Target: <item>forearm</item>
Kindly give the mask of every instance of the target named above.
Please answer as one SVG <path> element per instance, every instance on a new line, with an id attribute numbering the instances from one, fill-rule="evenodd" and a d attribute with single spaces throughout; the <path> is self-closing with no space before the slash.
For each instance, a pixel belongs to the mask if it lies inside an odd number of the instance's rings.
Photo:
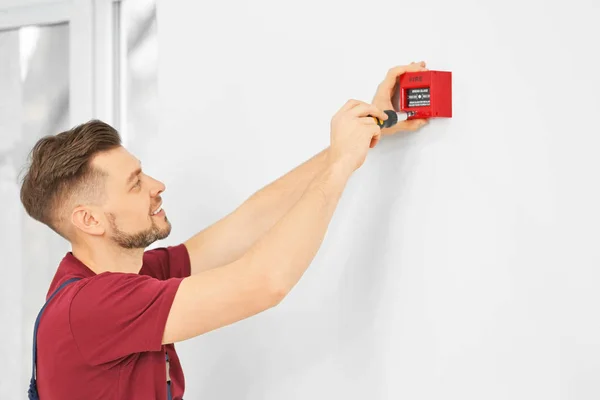
<path id="1" fill-rule="evenodd" d="M 186 242 L 192 261 L 192 274 L 205 270 L 227 264 L 239 258 L 287 212 L 295 204 L 318 173 L 324 169 L 328 160 L 328 147 L 290 171 L 278 179 L 257 191 L 233 212 L 197 234 Z"/>
<path id="2" fill-rule="evenodd" d="M 226 265 L 183 279 L 177 291 L 164 329 L 162 343 L 171 343 L 188 339 L 249 317 L 276 305 L 285 297 L 299 280 L 312 261 L 320 246 L 340 197 L 353 168 L 338 162 L 323 168 L 322 172 L 312 180 L 306 191 L 290 210 L 277 222 L 271 230 L 257 241 L 245 255 Z"/>
<path id="3" fill-rule="evenodd" d="M 253 268 L 261 269 L 273 281 L 273 285 L 287 292 L 296 284 L 310 264 L 318 251 L 340 198 L 352 171 L 348 166 L 339 162 L 334 162 L 325 166 L 310 183 L 300 199 L 291 207 L 289 211 L 276 222 L 272 228 L 253 245 L 244 257 Z"/>
<path id="4" fill-rule="evenodd" d="M 236 211 L 241 220 L 249 221 L 252 226 L 239 227 L 248 229 L 247 234 L 252 242 L 259 238 L 277 222 L 300 199 L 307 187 L 326 166 L 328 159 L 329 146 L 276 180 L 256 192 L 243 203 Z"/>

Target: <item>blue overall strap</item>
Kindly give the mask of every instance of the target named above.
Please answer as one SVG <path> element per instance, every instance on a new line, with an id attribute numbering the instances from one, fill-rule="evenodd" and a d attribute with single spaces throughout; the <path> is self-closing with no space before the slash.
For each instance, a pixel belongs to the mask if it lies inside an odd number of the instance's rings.
<path id="1" fill-rule="evenodd" d="M 167 400 L 172 400 L 171 382 L 169 378 L 169 381 L 167 381 Z M 166 363 L 169 363 L 169 360 L 168 353 L 165 352 Z"/>
<path id="2" fill-rule="evenodd" d="M 172 400 L 172 393 L 171 386 L 171 382 L 170 379 L 167 383 L 167 400 Z M 166 362 L 168 363 L 169 361 L 168 353 L 165 353 Z"/>
<path id="3" fill-rule="evenodd" d="M 28 394 L 30 400 L 39 400 L 39 395 L 37 391 L 36 373 L 37 349 L 37 333 L 40 320 L 43 312 L 47 305 L 54 296 L 67 285 L 82 278 L 73 278 L 68 280 L 59 286 L 55 291 L 48 299 L 40 311 L 36 319 L 34 327 L 33 342 L 32 374 L 29 387 Z"/>

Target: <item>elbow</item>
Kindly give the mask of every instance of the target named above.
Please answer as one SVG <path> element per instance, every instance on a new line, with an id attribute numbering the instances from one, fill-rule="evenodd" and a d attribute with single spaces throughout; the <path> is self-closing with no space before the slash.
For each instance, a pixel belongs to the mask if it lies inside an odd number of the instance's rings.
<path id="1" fill-rule="evenodd" d="M 272 307 L 276 306 L 282 302 L 284 298 L 288 295 L 289 292 L 290 291 L 282 286 L 279 286 L 272 289 L 270 297 L 271 297 L 271 301 Z"/>
<path id="2" fill-rule="evenodd" d="M 285 297 L 289 294 L 291 288 L 285 278 L 285 268 L 281 268 L 280 262 L 276 263 L 271 260 L 267 260 L 255 256 L 251 253 L 247 253 L 240 262 L 244 266 L 244 270 L 250 273 L 258 284 L 256 289 L 259 293 L 257 297 L 261 303 L 260 309 L 268 309 L 274 307 L 281 303 Z M 277 267 L 273 265 L 278 263 Z"/>
<path id="3" fill-rule="evenodd" d="M 270 276 L 266 279 L 267 283 L 267 289 L 264 291 L 267 293 L 268 301 L 269 308 L 274 307 L 281 303 L 285 297 L 289 294 L 290 288 L 283 281 L 280 276 Z"/>

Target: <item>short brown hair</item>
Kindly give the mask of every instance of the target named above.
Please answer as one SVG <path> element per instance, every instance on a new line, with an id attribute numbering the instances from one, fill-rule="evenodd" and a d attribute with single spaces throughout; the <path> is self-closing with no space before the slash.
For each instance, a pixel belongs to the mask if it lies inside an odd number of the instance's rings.
<path id="1" fill-rule="evenodd" d="M 21 201 L 28 215 L 48 226 L 60 235 L 67 238 L 63 225 L 63 219 L 67 217 L 65 207 L 82 195 L 87 199 L 97 195 L 102 190 L 99 179 L 102 174 L 91 167 L 91 161 L 96 154 L 121 146 L 121 139 L 119 133 L 111 126 L 99 120 L 92 120 L 61 133 L 44 137 L 35 144 L 29 155 L 30 163 L 27 173 L 23 178 L 20 194 Z"/>

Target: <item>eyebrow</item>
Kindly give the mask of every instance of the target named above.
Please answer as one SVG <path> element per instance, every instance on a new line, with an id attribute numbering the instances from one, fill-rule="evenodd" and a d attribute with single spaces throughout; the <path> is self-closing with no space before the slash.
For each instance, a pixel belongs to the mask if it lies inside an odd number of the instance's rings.
<path id="1" fill-rule="evenodd" d="M 137 175 L 138 175 L 142 172 L 141 168 L 142 167 L 138 168 L 130 174 L 126 182 L 127 185 L 131 184 Z"/>

